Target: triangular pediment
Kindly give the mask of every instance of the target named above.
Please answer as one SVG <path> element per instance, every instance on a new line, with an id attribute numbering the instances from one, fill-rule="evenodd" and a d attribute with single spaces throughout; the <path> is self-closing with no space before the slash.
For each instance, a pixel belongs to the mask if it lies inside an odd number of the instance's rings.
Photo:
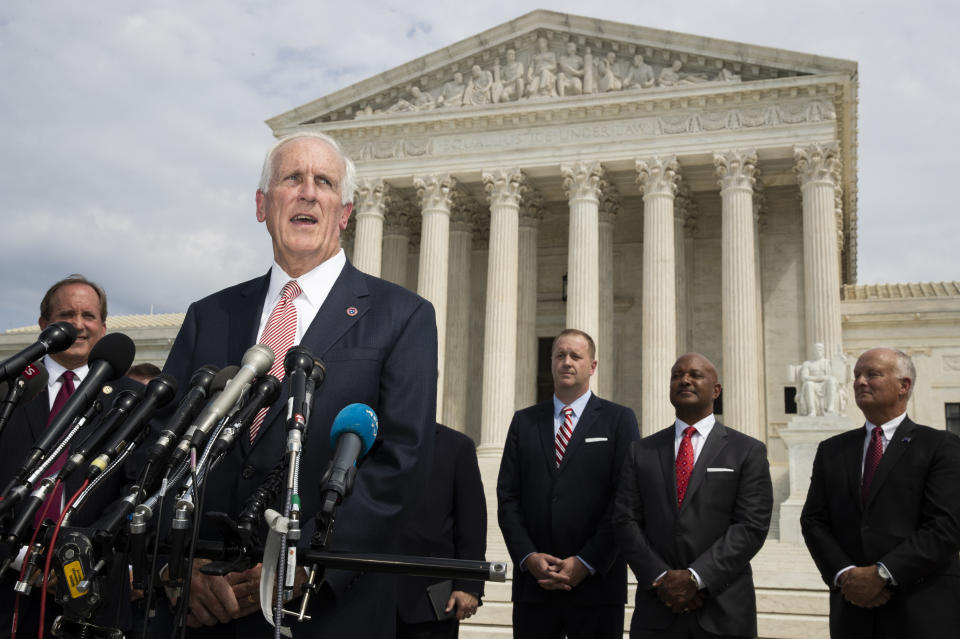
<path id="1" fill-rule="evenodd" d="M 267 120 L 274 132 L 302 125 L 360 119 L 384 119 L 392 116 L 438 110 L 450 113 L 458 109 L 570 99 L 579 95 L 624 92 L 666 93 L 695 85 L 724 87 L 735 84 L 819 74 L 857 74 L 855 62 L 744 44 L 547 11 L 538 10 Z"/>

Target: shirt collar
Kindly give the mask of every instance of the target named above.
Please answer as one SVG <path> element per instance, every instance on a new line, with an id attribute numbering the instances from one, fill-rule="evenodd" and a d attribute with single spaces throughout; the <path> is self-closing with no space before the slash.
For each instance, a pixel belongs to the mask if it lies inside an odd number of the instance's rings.
<path id="1" fill-rule="evenodd" d="M 344 252 L 341 248 L 334 256 L 299 277 L 295 278 L 288 275 L 276 261 L 273 262 L 270 273 L 270 281 L 266 297 L 269 302 L 267 307 L 272 308 L 279 299 L 284 286 L 291 280 L 296 280 L 302 291 L 301 295 L 309 303 L 314 306 L 319 306 L 333 285 L 346 263 L 346 257 Z"/>
<path id="2" fill-rule="evenodd" d="M 697 433 L 705 439 L 708 436 L 716 422 L 715 415 L 711 413 L 711 414 L 705 417 L 694 424 L 692 426 L 696 429 Z M 691 425 L 678 418 L 675 421 L 675 437 L 682 437 L 684 430 Z"/>
<path id="3" fill-rule="evenodd" d="M 880 425 L 884 438 L 889 442 L 892 438 L 894 433 L 898 427 L 904 420 L 906 417 L 906 411 L 893 419 Z M 873 430 L 876 426 L 868 420 L 864 423 L 869 437 L 871 435 Z"/>
<path id="4" fill-rule="evenodd" d="M 569 404 L 565 404 L 558 399 L 554 394 L 553 399 L 554 417 L 559 419 L 563 408 L 569 405 L 573 410 L 574 416 L 578 418 L 582 415 L 584 409 L 593 392 L 588 389 L 586 392 Z"/>
<path id="5" fill-rule="evenodd" d="M 75 369 L 67 369 L 47 355 L 43 359 L 43 364 L 47 370 L 48 374 L 47 388 L 49 392 L 56 385 L 60 383 L 60 376 L 67 370 L 72 370 L 75 375 L 74 383 L 75 387 L 81 383 L 85 378 L 89 370 L 88 363 Z"/>

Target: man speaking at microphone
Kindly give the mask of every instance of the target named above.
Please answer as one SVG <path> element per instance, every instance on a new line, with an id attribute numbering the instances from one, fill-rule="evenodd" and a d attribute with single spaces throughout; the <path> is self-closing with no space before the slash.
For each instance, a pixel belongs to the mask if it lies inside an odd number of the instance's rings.
<path id="1" fill-rule="evenodd" d="M 0 437 L 0 485 L 6 485 L 12 478 L 15 471 L 27 458 L 30 450 L 42 436 L 47 425 L 87 375 L 89 355 L 94 346 L 106 333 L 107 298 L 103 288 L 81 275 L 74 274 L 52 285 L 41 300 L 38 324 L 41 330 L 55 322 L 68 322 L 76 328 L 77 338 L 67 350 L 43 356 L 42 362 L 49 374 L 47 388 L 30 401 L 16 409 Z M 9 636 L 14 602 L 13 586 L 18 572 L 10 568 L 0 581 L 0 637 Z M 18 637 L 36 635 L 36 619 L 40 612 L 36 589 L 34 596 L 22 598 L 18 626 Z M 94 494 L 84 511 L 97 513 L 119 495 L 119 483 L 114 490 L 106 488 Z M 83 480 L 76 476 L 67 482 L 66 491 L 54 494 L 48 517 L 54 520 L 61 509 L 64 497 L 69 498 Z M 125 380 L 118 383 L 118 389 L 128 387 L 143 388 L 139 383 Z M 107 403 L 116 394 L 111 391 L 100 395 Z M 48 603 L 48 610 L 53 606 L 59 611 L 51 599 Z M 109 405 L 104 407 L 102 414 L 109 410 Z M 48 613 L 48 623 L 52 616 Z"/>
<path id="2" fill-rule="evenodd" d="M 282 377 L 284 355 L 293 344 L 300 344 L 326 364 L 326 380 L 315 393 L 303 454 L 299 483 L 304 525 L 302 547 L 313 532 L 312 519 L 321 504 L 320 478 L 333 455 L 328 438 L 334 416 L 345 406 L 359 401 L 373 407 L 380 419 L 380 441 L 359 467 L 353 492 L 338 509 L 331 549 L 356 552 L 390 552 L 394 546 L 391 532 L 399 529 L 404 512 L 423 483 L 432 451 L 436 401 L 437 333 L 433 306 L 410 291 L 358 271 L 346 259 L 339 240 L 351 214 L 355 168 L 333 139 L 318 133 L 303 133 L 279 140 L 267 155 L 256 197 L 256 219 L 265 224 L 272 241 L 274 260 L 268 274 L 213 294 L 191 305 L 164 369 L 185 384 L 192 372 L 204 364 L 223 366 L 239 363 L 245 351 L 255 343 L 267 343 L 277 354 L 271 374 Z M 308 612 L 313 619 L 303 624 L 285 620 L 298 636 L 359 637 L 394 637 L 393 577 L 329 570 Z M 203 511 L 224 511 L 236 517 L 244 502 L 285 454 L 285 385 L 281 397 L 210 475 Z M 203 637 L 254 637 L 273 632 L 259 612 L 259 568 L 221 578 L 199 574 L 195 566 L 190 592 L 188 626 L 205 626 Z M 201 537 L 211 538 L 215 533 L 202 529 Z"/>

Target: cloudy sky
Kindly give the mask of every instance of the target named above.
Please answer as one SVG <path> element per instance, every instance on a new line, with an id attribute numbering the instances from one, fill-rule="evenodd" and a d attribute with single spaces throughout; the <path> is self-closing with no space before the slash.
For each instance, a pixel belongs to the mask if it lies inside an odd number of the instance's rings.
<path id="1" fill-rule="evenodd" d="M 255 2 L 226 0 L 152 2 L 9 0 L 0 4 L 0 303 L 0 330 L 35 323 L 40 296 L 48 284 L 72 272 L 81 272 L 107 287 L 112 314 L 179 312 L 199 296 L 266 271 L 271 256 L 264 229 L 255 221 L 253 196 L 263 153 L 273 139 L 263 120 L 538 8 L 859 61 L 860 76 L 859 274 L 861 283 L 960 280 L 960 216 L 948 205 L 960 171 L 956 107 L 960 98 L 960 74 L 955 31 L 960 15 L 957 2 L 837 1 L 833 0 L 652 2 L 648 0 L 555 1 L 549 6 L 521 0 L 488 0 L 481 2 L 396 2 L 392 0 Z"/>

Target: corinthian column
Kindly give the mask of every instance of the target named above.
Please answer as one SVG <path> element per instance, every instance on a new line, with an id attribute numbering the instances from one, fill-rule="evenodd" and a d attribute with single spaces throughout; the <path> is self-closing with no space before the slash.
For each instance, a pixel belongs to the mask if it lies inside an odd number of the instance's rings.
<path id="1" fill-rule="evenodd" d="M 643 284 L 641 424 L 643 435 L 650 435 L 673 421 L 673 410 L 667 394 L 662 391 L 670 379 L 670 370 L 676 358 L 676 275 L 674 233 L 674 200 L 677 190 L 679 163 L 674 155 L 636 161 L 637 179 L 644 202 L 643 261 Z"/>
<path id="2" fill-rule="evenodd" d="M 478 203 L 462 198 L 452 209 L 450 223 L 450 265 L 448 287 L 448 310 L 446 344 L 446 370 L 443 423 L 461 432 L 465 432 L 467 419 L 467 400 L 470 376 L 468 366 L 469 350 L 471 286 L 472 220 Z"/>
<path id="3" fill-rule="evenodd" d="M 445 345 L 446 326 L 450 212 L 455 196 L 456 179 L 448 175 L 415 176 L 414 181 L 421 202 L 422 218 L 420 255 L 418 271 L 418 293 L 433 304 L 435 309 L 438 335 L 438 355 L 437 420 L 441 419 L 443 414 Z"/>
<path id="4" fill-rule="evenodd" d="M 526 189 L 524 175 L 519 169 L 483 171 L 482 177 L 490 205 L 490 227 L 485 319 L 481 430 L 481 454 L 492 457 L 500 454 L 513 413 L 515 396 L 517 331 L 518 242 L 519 238 L 518 213 L 521 196 Z"/>
<path id="5" fill-rule="evenodd" d="M 537 303 L 538 229 L 543 216 L 542 198 L 531 190 L 522 199 L 519 214 L 518 294 L 517 353 L 516 357 L 517 365 L 516 393 L 514 407 L 518 409 L 536 403 L 537 362 L 538 346 L 536 327 Z"/>
<path id="6" fill-rule="evenodd" d="M 395 199 L 385 213 L 382 261 L 382 270 L 383 278 L 401 286 L 407 287 L 407 265 L 411 232 L 409 224 L 412 206 L 408 200 Z"/>
<path id="7" fill-rule="evenodd" d="M 840 291 L 839 254 L 837 244 L 838 230 L 836 221 L 837 197 L 840 187 L 840 169 L 839 148 L 837 142 L 824 145 L 812 145 L 794 148 L 797 173 L 801 189 L 803 218 L 805 321 L 807 354 L 812 357 L 813 344 L 822 343 L 828 356 L 832 356 L 842 344 L 840 310 Z"/>
<path id="8" fill-rule="evenodd" d="M 361 271 L 379 277 L 381 272 L 381 262 L 384 218 L 390 196 L 390 186 L 381 179 L 363 179 L 357 184 L 355 200 L 356 234 L 353 251 L 353 264 Z"/>
<path id="9" fill-rule="evenodd" d="M 598 367 L 591 386 L 599 396 L 612 399 L 616 397 L 616 364 L 614 354 L 614 271 L 613 262 L 615 221 L 620 205 L 619 193 L 614 185 L 608 184 L 601 194 L 599 209 L 599 267 L 598 282 L 599 288 L 597 350 Z"/>
<path id="10" fill-rule="evenodd" d="M 714 155 L 714 162 L 721 189 L 722 211 L 722 257 L 721 264 L 722 286 L 722 340 L 724 395 L 724 420 L 742 432 L 759 439 L 764 439 L 765 428 L 761 421 L 763 390 L 760 385 L 763 356 L 758 341 L 757 311 L 760 302 L 757 296 L 753 188 L 755 177 L 756 153 L 752 150 L 732 151 Z"/>
<path id="11" fill-rule="evenodd" d="M 599 200 L 601 185 L 603 181 L 603 169 L 599 162 L 579 162 L 572 165 L 562 165 L 561 170 L 564 186 L 569 202 L 568 276 L 566 327 L 584 330 L 595 340 L 599 340 Z"/>

